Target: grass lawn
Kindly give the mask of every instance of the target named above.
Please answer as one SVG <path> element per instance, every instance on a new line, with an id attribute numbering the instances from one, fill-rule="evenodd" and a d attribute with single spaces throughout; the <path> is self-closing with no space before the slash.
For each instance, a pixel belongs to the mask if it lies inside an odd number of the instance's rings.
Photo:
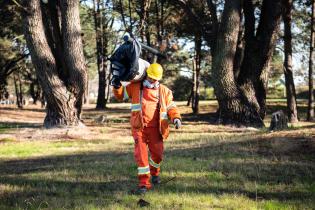
<path id="1" fill-rule="evenodd" d="M 315 123 L 302 122 L 298 125 L 287 130 L 272 133 L 265 129 L 260 130 L 230 127 L 209 124 L 216 108 L 216 102 L 201 102 L 201 114 L 194 116 L 184 103 L 179 103 L 179 107 L 183 114 L 184 124 L 182 129 L 176 131 L 173 127 L 169 138 L 165 143 L 165 156 L 162 165 L 161 177 L 164 184 L 155 188 L 143 197 L 136 196 L 129 193 L 137 184 L 137 170 L 133 157 L 133 140 L 130 134 L 128 119 L 129 115 L 129 104 L 110 104 L 110 109 L 103 111 L 95 111 L 91 106 L 85 108 L 83 117 L 86 128 L 44 130 L 41 126 L 45 112 L 37 107 L 21 110 L 10 107 L 0 107 L 0 209 L 137 209 L 140 197 L 151 204 L 146 209 L 296 209 L 315 209 Z M 269 105 L 269 112 L 284 107 L 284 102 L 271 101 Z M 98 122 L 101 115 L 104 122 Z"/>

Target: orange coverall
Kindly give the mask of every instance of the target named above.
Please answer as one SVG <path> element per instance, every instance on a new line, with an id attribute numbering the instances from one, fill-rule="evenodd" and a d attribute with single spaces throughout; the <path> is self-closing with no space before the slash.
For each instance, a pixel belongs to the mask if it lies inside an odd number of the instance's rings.
<path id="1" fill-rule="evenodd" d="M 130 120 L 132 131 L 132 135 L 135 141 L 134 152 L 135 159 L 138 166 L 138 170 L 139 186 L 144 186 L 149 189 L 151 188 L 150 175 L 154 176 L 158 176 L 160 171 L 160 164 L 163 158 L 163 141 L 169 136 L 169 118 L 172 123 L 175 118 L 181 119 L 180 114 L 173 100 L 172 92 L 165 86 L 161 84 L 158 89 L 151 89 L 142 86 L 142 82 L 137 82 L 135 83 L 131 83 L 124 87 L 122 86 L 118 89 L 113 88 L 114 95 L 118 100 L 131 99 L 132 106 L 131 107 L 131 116 Z M 148 158 L 148 148 L 150 153 L 150 158 Z"/>

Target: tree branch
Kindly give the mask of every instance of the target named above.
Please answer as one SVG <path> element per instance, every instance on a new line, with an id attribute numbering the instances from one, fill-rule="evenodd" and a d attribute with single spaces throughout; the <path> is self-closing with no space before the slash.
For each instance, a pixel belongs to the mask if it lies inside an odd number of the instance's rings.
<path id="1" fill-rule="evenodd" d="M 255 35 L 255 20 L 254 9 L 252 0 L 245 0 L 244 3 L 244 7 L 245 25 L 245 39 L 248 40 L 253 40 L 253 39 Z"/>
<path id="2" fill-rule="evenodd" d="M 124 14 L 122 0 L 119 0 L 120 7 L 120 11 L 122 18 L 123 24 L 125 29 L 127 29 L 127 25 L 125 19 L 125 15 Z"/>
<path id="3" fill-rule="evenodd" d="M 217 15 L 217 10 L 216 6 L 213 2 L 212 0 L 207 0 L 208 10 L 209 8 L 211 18 L 212 26 L 212 31 L 211 38 L 210 42 L 212 55 L 214 55 L 215 51 L 216 41 L 214 40 L 217 40 L 217 36 L 219 25 L 219 23 Z"/>
<path id="4" fill-rule="evenodd" d="M 5 74 L 9 75 L 8 74 L 8 73 L 10 70 L 12 68 L 20 61 L 22 60 L 30 54 L 28 52 L 27 54 L 23 54 L 19 57 L 13 60 L 9 61 L 1 67 L 2 71 L 6 73 Z"/>

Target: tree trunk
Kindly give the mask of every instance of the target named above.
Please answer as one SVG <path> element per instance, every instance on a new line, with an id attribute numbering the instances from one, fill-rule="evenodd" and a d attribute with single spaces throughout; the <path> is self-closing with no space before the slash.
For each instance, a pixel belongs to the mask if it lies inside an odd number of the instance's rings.
<path id="1" fill-rule="evenodd" d="M 104 46 L 103 33 L 103 16 L 100 10 L 101 3 L 100 0 L 93 0 L 94 18 L 95 29 L 96 37 L 97 60 L 97 64 L 99 80 L 98 91 L 97 103 L 96 108 L 99 109 L 105 109 L 106 104 L 105 97 L 106 81 L 104 67 L 104 57 L 102 53 L 103 51 Z"/>
<path id="2" fill-rule="evenodd" d="M 188 97 L 187 101 L 186 106 L 190 106 L 191 100 L 192 102 L 193 94 L 193 86 L 192 84 L 191 91 L 191 92 Z"/>
<path id="3" fill-rule="evenodd" d="M 40 99 L 41 90 L 39 85 L 37 79 L 33 80 L 32 80 L 30 84 L 30 94 L 33 100 L 33 104 L 35 104 L 36 105 L 38 100 Z"/>
<path id="4" fill-rule="evenodd" d="M 107 80 L 105 81 L 107 81 L 106 90 L 106 103 L 109 102 L 110 102 L 110 95 L 111 91 L 110 90 L 111 86 L 109 85 L 110 83 L 110 79 L 111 75 L 109 71 L 107 71 L 107 75 L 106 76 Z"/>
<path id="5" fill-rule="evenodd" d="M 149 14 L 148 12 L 150 7 L 151 1 L 152 0 L 141 0 L 140 3 L 140 12 L 138 13 L 140 18 L 139 28 L 138 29 L 140 33 L 141 39 L 142 37 L 142 41 L 144 44 L 146 34 L 146 30 L 147 24 L 146 22 Z"/>
<path id="6" fill-rule="evenodd" d="M 234 60 L 233 67 L 234 77 L 237 82 L 238 79 L 238 75 L 239 77 L 240 70 L 244 55 L 244 43 L 243 30 L 243 26 L 241 23 L 240 26 L 238 37 L 237 46 Z M 241 21 L 242 23 L 242 20 Z"/>
<path id="7" fill-rule="evenodd" d="M 111 21 L 104 19 L 104 23 L 107 21 L 107 23 L 108 24 L 103 24 L 103 45 L 102 52 L 104 60 L 103 64 L 104 76 L 105 80 L 104 78 L 105 99 L 105 109 L 108 101 L 109 101 L 110 87 L 110 82 L 111 74 L 109 66 L 109 60 L 107 59 L 109 56 L 109 51 L 108 53 L 109 46 L 109 42 L 111 34 L 111 31 L 113 27 L 114 19 L 111 19 Z M 103 6 L 103 10 L 105 9 L 106 5 L 104 2 Z"/>
<path id="8" fill-rule="evenodd" d="M 5 97 L 7 94 L 7 90 L 6 86 L 7 88 L 7 83 L 4 77 L 3 78 L 1 74 L 0 77 L 0 100 L 7 98 Z"/>
<path id="9" fill-rule="evenodd" d="M 20 73 L 18 72 L 14 74 L 14 82 L 16 97 L 16 103 L 18 108 L 21 109 L 23 108 L 23 99 L 22 86 L 20 77 Z"/>
<path id="10" fill-rule="evenodd" d="M 192 62 L 193 66 L 192 64 L 193 69 L 192 82 L 192 87 L 191 98 L 191 102 L 192 110 L 196 109 L 195 108 L 194 105 L 195 107 L 195 100 L 196 92 L 195 94 L 196 88 L 197 79 L 196 72 L 196 61 L 194 57 L 193 60 L 193 64 Z"/>
<path id="11" fill-rule="evenodd" d="M 263 126 L 263 122 L 258 113 L 251 104 L 246 102 L 235 80 L 234 76 L 233 67 L 236 50 L 239 31 L 240 26 L 241 0 L 237 0 L 233 1 L 226 1 L 225 4 L 221 22 L 218 31 L 218 35 L 215 55 L 213 58 L 213 78 L 215 78 L 213 81 L 215 92 L 219 105 L 219 122 L 226 124 L 238 124 L 255 126 L 259 127 Z"/>
<path id="12" fill-rule="evenodd" d="M 194 97 L 193 104 L 193 113 L 195 114 L 199 113 L 199 105 L 200 87 L 200 79 L 201 61 L 201 41 L 201 37 L 198 33 L 196 36 L 195 34 L 195 65 L 194 84 L 194 88 L 193 95 L 194 93 L 193 99 Z"/>
<path id="13" fill-rule="evenodd" d="M 314 24 L 315 20 L 315 0 L 313 0 L 312 3 L 311 23 L 311 32 L 310 45 L 309 64 L 309 88 L 308 99 L 308 103 L 307 120 L 310 121 L 314 119 L 314 112 L 315 106 L 314 97 L 313 78 L 313 62 L 314 58 L 313 58 L 315 43 L 315 28 Z"/>
<path id="14" fill-rule="evenodd" d="M 69 84 L 69 88 L 75 97 L 75 106 L 77 113 L 78 118 L 81 119 L 81 114 L 84 94 L 86 89 L 87 81 L 87 75 L 85 62 L 83 50 L 83 46 L 81 36 L 81 30 L 79 10 L 79 1 L 75 0 L 61 0 L 62 26 L 62 30 L 65 60 L 69 71 L 69 79 L 68 77 Z"/>
<path id="15" fill-rule="evenodd" d="M 0 66 L 0 100 L 3 99 L 7 99 L 8 94 L 9 94 L 7 90 L 7 79 L 10 75 L 11 74 L 17 70 L 19 69 L 16 67 L 19 62 L 26 58 L 29 54 L 22 54 L 6 62 L 5 63 L 3 66 Z"/>
<path id="16" fill-rule="evenodd" d="M 149 36 L 147 36 L 147 34 L 148 28 L 147 30 L 148 24 L 149 12 L 151 1 L 152 0 L 141 0 L 139 1 L 140 7 L 138 12 L 139 18 L 138 31 L 139 31 L 142 42 L 143 43 L 147 43 L 148 46 L 150 46 L 150 40 L 148 40 Z M 142 56 L 144 60 L 151 60 L 149 53 L 146 51 L 142 51 Z"/>
<path id="17" fill-rule="evenodd" d="M 59 76 L 55 58 L 48 43 L 43 22 L 41 6 L 40 1 L 34 0 L 24 0 L 25 9 L 25 19 L 24 17 L 25 36 L 28 47 L 31 54 L 32 61 L 35 67 L 38 79 L 44 93 L 47 104 L 46 107 L 46 116 L 43 124 L 47 128 L 59 126 L 70 126 L 80 124 L 80 115 L 82 107 L 82 99 L 86 85 L 86 73 L 81 40 L 79 12 L 78 7 L 80 2 L 73 0 L 65 0 L 61 1 L 60 5 L 62 12 L 62 39 L 64 48 L 63 55 L 69 72 L 68 83 L 67 87 Z"/>
<path id="18" fill-rule="evenodd" d="M 130 22 L 129 26 L 129 30 L 128 33 L 129 31 L 132 35 L 133 30 L 133 26 L 132 13 L 132 7 L 131 9 L 132 0 L 128 0 L 128 4 L 129 14 L 129 24 Z"/>
<path id="19" fill-rule="evenodd" d="M 111 75 L 110 70 L 107 65 L 107 61 L 105 59 L 103 65 L 105 66 L 103 67 L 104 71 L 104 97 L 105 105 L 104 103 L 105 109 L 107 104 L 107 103 L 109 99 L 110 89 L 109 91 L 110 85 L 110 79 Z M 105 44 L 104 49 L 106 49 L 106 50 L 103 50 L 103 53 L 106 53 L 107 56 L 108 52 L 107 54 L 107 44 Z"/>
<path id="20" fill-rule="evenodd" d="M 45 108 L 46 104 L 46 101 L 45 96 L 43 91 L 41 91 L 40 97 L 41 107 L 44 108 Z"/>
<path id="21" fill-rule="evenodd" d="M 244 5 L 244 10 L 250 10 L 245 13 L 245 46 L 244 57 L 240 73 L 238 79 L 238 83 L 244 94 L 248 100 L 248 103 L 252 104 L 263 120 L 266 114 L 266 100 L 268 76 L 270 67 L 270 63 L 277 40 L 277 36 L 280 24 L 281 14 L 281 0 L 263 0 L 259 24 L 255 36 L 255 21 L 254 10 L 249 6 L 249 8 Z M 245 0 L 249 5 L 252 4 L 252 0 Z"/>
<path id="22" fill-rule="evenodd" d="M 284 32 L 284 48 L 285 54 L 284 67 L 285 83 L 286 87 L 287 105 L 287 110 L 288 118 L 291 123 L 295 123 L 298 122 L 297 110 L 296 95 L 294 81 L 293 77 L 292 60 L 292 35 L 291 31 L 292 9 L 293 4 L 292 0 L 283 0 L 283 10 Z"/>
<path id="23" fill-rule="evenodd" d="M 156 34 L 157 41 L 156 45 L 161 45 L 162 41 L 162 36 L 161 27 L 163 20 L 160 16 L 159 4 L 159 0 L 155 0 L 155 10 L 156 20 L 155 24 L 156 26 L 156 30 L 157 36 Z M 162 5 L 161 3 L 161 10 L 163 10 Z"/>
<path id="24" fill-rule="evenodd" d="M 84 99 L 83 103 L 87 105 L 89 104 L 89 78 L 87 81 L 86 89 L 84 95 Z"/>

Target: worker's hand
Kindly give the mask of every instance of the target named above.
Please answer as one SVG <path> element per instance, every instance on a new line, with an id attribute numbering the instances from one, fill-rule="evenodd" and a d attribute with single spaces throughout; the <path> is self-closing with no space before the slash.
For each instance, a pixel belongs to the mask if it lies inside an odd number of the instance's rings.
<path id="1" fill-rule="evenodd" d="M 180 128 L 182 124 L 180 119 L 176 118 L 175 120 L 174 118 L 174 124 L 176 129 L 179 129 Z"/>
<path id="2" fill-rule="evenodd" d="M 115 89 L 119 89 L 121 86 L 122 85 L 119 79 L 120 78 L 117 78 L 113 77 L 110 83 Z"/>

